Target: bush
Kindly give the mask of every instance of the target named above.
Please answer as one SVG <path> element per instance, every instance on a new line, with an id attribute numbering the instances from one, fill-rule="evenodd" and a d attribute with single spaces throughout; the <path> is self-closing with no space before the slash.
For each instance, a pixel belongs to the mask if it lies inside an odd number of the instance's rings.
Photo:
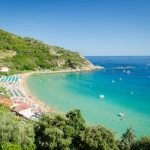
<path id="1" fill-rule="evenodd" d="M 4 143 L 3 145 L 2 143 L 1 149 L 4 150 L 23 150 L 21 146 L 21 145 L 16 144 L 12 143 Z"/>
<path id="2" fill-rule="evenodd" d="M 29 122 L 25 122 L 20 119 L 17 117 L 11 112 L 5 112 L 1 110 L 0 111 L 0 144 L 1 148 L 2 146 L 6 148 L 6 147 L 15 146 L 7 143 L 14 143 L 21 146 L 22 148 L 26 150 L 28 149 L 33 150 L 35 149 L 34 138 L 34 133 L 33 124 Z"/>
<path id="3" fill-rule="evenodd" d="M 150 137 L 142 137 L 142 138 L 133 143 L 131 147 L 131 150 L 150 150 Z"/>
<path id="4" fill-rule="evenodd" d="M 81 136 L 80 149 L 85 150 L 83 149 L 96 150 L 118 150 L 118 148 L 116 140 L 113 133 L 108 129 L 102 126 L 97 126 L 93 127 L 88 127 L 81 133 L 80 138 Z"/>

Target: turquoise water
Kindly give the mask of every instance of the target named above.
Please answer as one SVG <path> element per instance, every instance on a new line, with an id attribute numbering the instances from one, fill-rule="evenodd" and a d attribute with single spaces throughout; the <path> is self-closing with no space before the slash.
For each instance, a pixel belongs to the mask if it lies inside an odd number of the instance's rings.
<path id="1" fill-rule="evenodd" d="M 88 59 L 97 65 L 103 65 L 105 68 L 105 70 L 89 72 L 71 73 L 49 74 L 38 74 L 30 76 L 27 80 L 27 84 L 32 93 L 40 99 L 47 103 L 48 105 L 52 106 L 61 111 L 67 112 L 68 111 L 75 108 L 79 108 L 85 118 L 87 123 L 91 125 L 102 124 L 108 127 L 117 133 L 119 137 L 128 127 L 132 126 L 137 136 L 150 135 L 150 70 L 150 57 L 88 57 Z M 120 113 L 125 113 L 125 119 L 122 120 L 116 115 Z M 100 99 L 99 95 L 104 95 L 104 99 Z"/>

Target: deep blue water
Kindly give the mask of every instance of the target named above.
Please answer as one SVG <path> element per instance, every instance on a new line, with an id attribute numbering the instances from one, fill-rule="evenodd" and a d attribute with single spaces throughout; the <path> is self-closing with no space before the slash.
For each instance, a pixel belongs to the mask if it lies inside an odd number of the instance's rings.
<path id="1" fill-rule="evenodd" d="M 95 57 L 90 56 L 89 57 L 85 57 L 89 60 L 94 64 L 96 65 L 103 66 L 105 67 L 104 71 L 99 71 L 95 72 L 95 76 L 98 78 L 99 75 L 103 75 L 108 77 L 112 79 L 113 80 L 121 78 L 122 79 L 120 83 L 117 83 L 116 87 L 112 89 L 117 92 L 117 87 L 119 91 L 120 92 L 125 93 L 126 91 L 133 92 L 134 96 L 132 99 L 132 101 L 134 100 L 139 102 L 139 108 L 138 106 L 132 109 L 138 109 L 143 107 L 144 111 L 148 112 L 150 115 L 150 57 L 148 56 L 141 56 L 143 57 L 137 56 L 136 57 L 130 56 L 105 56 L 99 57 L 101 56 L 93 56 Z M 129 106 L 130 108 L 130 102 L 133 103 L 130 101 L 126 101 L 126 105 L 127 103 Z M 130 74 L 127 74 L 127 71 L 130 71 Z M 122 103 L 122 101 L 118 101 L 118 103 Z M 113 94 L 115 93 L 110 92 Z"/>

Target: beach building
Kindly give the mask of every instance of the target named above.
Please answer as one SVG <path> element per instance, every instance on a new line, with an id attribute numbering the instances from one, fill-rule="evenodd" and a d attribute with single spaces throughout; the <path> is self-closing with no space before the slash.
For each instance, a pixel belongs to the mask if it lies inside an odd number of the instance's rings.
<path id="1" fill-rule="evenodd" d="M 32 108 L 28 108 L 23 110 L 22 110 L 18 112 L 19 114 L 24 116 L 24 117 L 28 119 L 32 117 L 34 114 L 32 110 Z"/>
<path id="2" fill-rule="evenodd" d="M 25 103 L 21 103 L 19 104 L 14 107 L 14 109 L 17 113 L 18 112 L 22 111 L 26 109 L 31 108 L 31 106 Z"/>
<path id="3" fill-rule="evenodd" d="M 19 104 L 15 104 L 13 107 L 14 111 L 18 114 L 23 116 L 28 119 L 32 117 L 32 115 L 34 115 L 33 111 L 32 110 L 31 106 L 25 103 L 21 103 Z"/>

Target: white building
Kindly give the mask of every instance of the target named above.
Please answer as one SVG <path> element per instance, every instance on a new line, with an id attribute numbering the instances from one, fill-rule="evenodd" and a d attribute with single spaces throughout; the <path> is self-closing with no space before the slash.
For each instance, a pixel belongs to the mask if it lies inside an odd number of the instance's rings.
<path id="1" fill-rule="evenodd" d="M 7 67 L 0 67 L 0 72 L 8 72 L 9 70 L 9 68 Z"/>

